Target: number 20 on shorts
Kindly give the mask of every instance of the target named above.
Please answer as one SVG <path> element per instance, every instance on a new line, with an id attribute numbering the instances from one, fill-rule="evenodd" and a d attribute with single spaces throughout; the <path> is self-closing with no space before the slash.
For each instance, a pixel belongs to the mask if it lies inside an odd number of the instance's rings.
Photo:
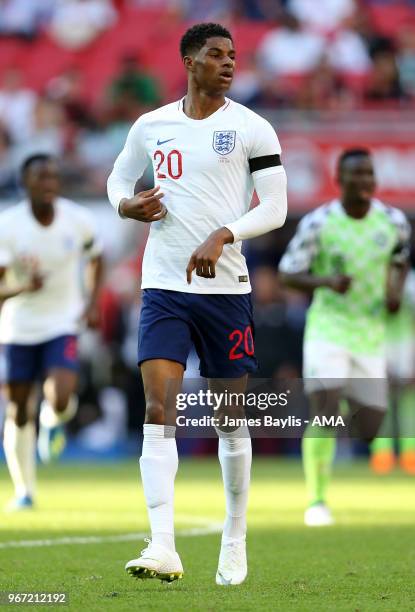
<path id="1" fill-rule="evenodd" d="M 239 329 L 236 329 L 231 332 L 228 337 L 229 340 L 234 343 L 229 352 L 229 359 L 232 360 L 242 359 L 245 354 L 251 356 L 254 354 L 254 342 L 253 338 L 252 329 L 250 325 L 248 325 L 243 332 Z M 241 352 L 242 346 L 243 345 L 244 352 Z"/>

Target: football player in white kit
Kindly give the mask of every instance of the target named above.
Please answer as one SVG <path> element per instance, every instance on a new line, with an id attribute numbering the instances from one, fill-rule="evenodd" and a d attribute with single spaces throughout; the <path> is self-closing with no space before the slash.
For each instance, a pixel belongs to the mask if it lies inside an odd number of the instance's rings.
<path id="1" fill-rule="evenodd" d="M 184 33 L 180 47 L 182 59 L 188 78 L 187 95 L 180 100 L 143 115 L 133 125 L 108 181 L 109 199 L 121 216 L 152 224 L 143 262 L 142 283 L 143 294 L 138 343 L 138 360 L 143 377 L 146 400 L 146 412 L 140 469 L 151 528 L 152 541 L 139 557 L 127 563 L 126 570 L 134 576 L 172 581 L 183 576 L 183 567 L 175 549 L 173 511 L 174 481 L 178 465 L 174 426 L 166 416 L 168 382 L 175 380 L 179 389 L 192 342 L 198 352 L 201 376 L 208 377 L 211 389 L 218 379 L 232 379 L 232 390 L 245 391 L 247 373 L 256 369 L 249 275 L 241 249 L 241 240 L 258 236 L 283 225 L 287 211 L 286 177 L 280 158 L 281 149 L 275 131 L 267 121 L 245 107 L 224 97 L 231 84 L 235 67 L 235 51 L 231 34 L 219 24 L 197 24 Z M 251 443 L 248 429 L 241 427 L 233 431 L 219 432 L 219 455 L 225 490 L 226 514 L 216 580 L 219 585 L 234 585 L 243 582 L 247 574 L 245 539 L 246 533 L 246 511 L 251 461 Z M 150 163 L 153 168 L 155 188 L 134 195 L 135 183 Z M 249 211 L 254 188 L 259 198 L 259 206 Z"/>
<path id="2" fill-rule="evenodd" d="M 32 507 L 34 502 L 36 461 L 36 417 L 34 409 L 36 382 L 43 381 L 44 398 L 41 404 L 38 448 L 41 459 L 47 461 L 60 453 L 64 445 L 63 424 L 74 416 L 77 406 L 77 334 L 82 317 L 91 327 L 97 324 L 97 302 L 102 266 L 99 242 L 97 238 L 91 213 L 80 206 L 59 196 L 60 181 L 57 162 L 50 155 L 38 154 L 31 157 L 23 164 L 22 177 L 27 196 L 25 200 L 0 214 L 0 299 L 3 303 L 0 318 L 0 341 L 4 346 L 6 369 L 4 388 L 7 402 L 4 432 L 4 449 L 8 467 L 15 489 L 15 497 L 9 506 L 9 510 L 18 510 Z M 88 304 L 84 303 L 80 275 L 81 261 L 85 256 L 89 261 L 89 289 Z"/>

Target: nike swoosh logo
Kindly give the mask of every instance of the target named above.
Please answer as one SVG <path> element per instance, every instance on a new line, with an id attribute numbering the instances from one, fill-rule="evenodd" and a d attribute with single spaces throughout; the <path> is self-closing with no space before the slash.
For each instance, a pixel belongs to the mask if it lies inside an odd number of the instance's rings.
<path id="1" fill-rule="evenodd" d="M 171 139 L 163 140 L 159 140 L 158 138 L 157 142 L 157 146 L 159 146 L 166 143 L 171 141 L 175 139 L 176 138 L 169 138 Z"/>
<path id="2" fill-rule="evenodd" d="M 218 571 L 218 575 L 222 580 L 224 585 L 230 585 L 231 583 L 231 579 L 225 579 L 223 575 L 219 572 Z"/>

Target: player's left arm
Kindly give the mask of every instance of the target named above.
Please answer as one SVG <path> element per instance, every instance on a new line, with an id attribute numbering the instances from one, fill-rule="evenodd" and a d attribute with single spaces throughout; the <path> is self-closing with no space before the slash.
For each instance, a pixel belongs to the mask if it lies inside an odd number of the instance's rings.
<path id="1" fill-rule="evenodd" d="M 88 211 L 82 210 L 80 217 L 80 226 L 82 238 L 82 244 L 83 256 L 86 260 L 85 275 L 85 286 L 87 293 L 87 297 L 82 319 L 86 322 L 88 327 L 95 328 L 99 326 L 99 298 L 102 285 L 104 270 L 104 261 L 102 253 L 102 245 L 97 233 L 92 215 Z"/>
<path id="2" fill-rule="evenodd" d="M 392 253 L 390 263 L 388 270 L 386 288 L 386 304 L 387 310 L 391 313 L 395 313 L 399 311 L 402 299 L 405 281 L 409 268 L 410 245 L 411 229 L 409 224 L 403 213 L 395 209 L 394 221 L 396 222 L 397 232 L 397 240 Z"/>
<path id="3" fill-rule="evenodd" d="M 99 315 L 99 296 L 102 285 L 104 265 L 102 255 L 97 255 L 89 259 L 85 272 L 86 278 L 86 285 L 88 293 L 88 298 L 83 317 L 89 327 L 94 328 L 98 327 L 100 318 Z"/>
<path id="4" fill-rule="evenodd" d="M 258 117 L 258 122 L 254 126 L 248 161 L 259 203 L 255 208 L 249 211 L 233 222 L 213 232 L 202 245 L 195 250 L 190 259 L 186 270 L 188 283 L 190 283 L 192 271 L 196 270 L 196 275 L 208 278 L 215 278 L 215 265 L 222 253 L 224 245 L 246 239 L 254 238 L 280 227 L 284 224 L 287 214 L 287 177 L 280 158 L 281 148 L 276 134 L 270 123 Z"/>

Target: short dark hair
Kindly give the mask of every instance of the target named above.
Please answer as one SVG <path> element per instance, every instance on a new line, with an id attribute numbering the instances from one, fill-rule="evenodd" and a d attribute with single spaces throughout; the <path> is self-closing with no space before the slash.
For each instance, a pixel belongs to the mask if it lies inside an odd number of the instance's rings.
<path id="1" fill-rule="evenodd" d="M 53 161 L 55 158 L 51 154 L 45 153 L 36 153 L 26 158 L 21 167 L 21 177 L 23 181 L 25 179 L 28 172 L 33 164 L 40 162 L 46 162 Z"/>
<path id="2" fill-rule="evenodd" d="M 339 174 L 343 169 L 344 164 L 348 159 L 356 157 L 367 157 L 371 158 L 371 152 L 366 148 L 353 148 L 344 150 L 340 156 L 337 165 Z"/>
<path id="3" fill-rule="evenodd" d="M 229 31 L 220 24 L 212 23 L 201 23 L 193 26 L 187 30 L 181 39 L 180 44 L 180 52 L 182 58 L 195 51 L 199 51 L 205 44 L 207 39 L 211 37 L 222 37 L 227 38 L 233 41 L 232 36 Z"/>

